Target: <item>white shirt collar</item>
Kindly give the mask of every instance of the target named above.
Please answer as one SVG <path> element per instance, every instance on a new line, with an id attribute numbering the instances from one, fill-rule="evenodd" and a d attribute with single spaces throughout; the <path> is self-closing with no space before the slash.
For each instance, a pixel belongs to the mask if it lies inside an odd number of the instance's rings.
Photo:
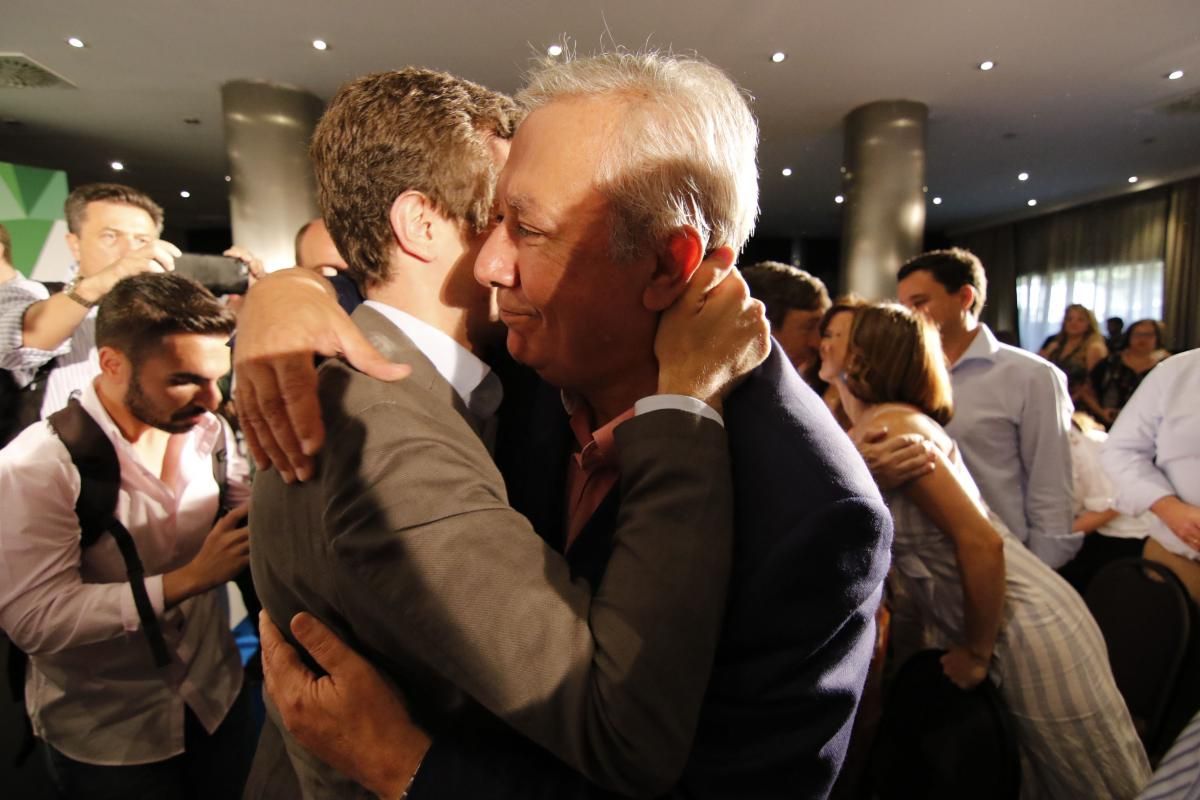
<path id="1" fill-rule="evenodd" d="M 392 306 L 373 300 L 368 300 L 363 303 L 378 312 L 400 329 L 431 362 L 436 370 L 455 390 L 467 407 L 483 420 L 494 415 L 504 395 L 499 381 L 485 363 L 444 332 L 413 316 Z"/>
<path id="2" fill-rule="evenodd" d="M 995 337 L 985 323 L 978 323 L 978 332 L 971 343 L 951 368 L 952 370 L 967 361 L 979 359 L 991 361 L 995 359 L 996 354 L 1001 348 L 1001 344 Z"/>

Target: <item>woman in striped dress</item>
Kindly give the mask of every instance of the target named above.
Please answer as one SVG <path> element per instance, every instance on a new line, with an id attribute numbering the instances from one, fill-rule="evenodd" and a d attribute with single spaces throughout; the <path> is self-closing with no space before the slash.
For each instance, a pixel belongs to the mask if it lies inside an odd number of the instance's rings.
<path id="1" fill-rule="evenodd" d="M 1100 632 L 1077 592 L 1022 545 L 986 507 L 953 442 L 941 427 L 952 415 L 949 379 L 937 334 L 921 317 L 898 305 L 836 305 L 822 323 L 822 378 L 837 388 L 855 432 L 885 426 L 891 434 L 918 433 L 933 442 L 939 455 L 936 469 L 885 496 L 895 521 L 892 582 L 896 624 L 908 617 L 920 622 L 922 645 L 948 650 L 941 663 L 949 680 L 969 689 L 989 677 L 997 684 L 1016 723 L 1022 760 L 1022 798 L 1134 798 L 1150 775 L 1147 758 L 1113 678 Z"/>

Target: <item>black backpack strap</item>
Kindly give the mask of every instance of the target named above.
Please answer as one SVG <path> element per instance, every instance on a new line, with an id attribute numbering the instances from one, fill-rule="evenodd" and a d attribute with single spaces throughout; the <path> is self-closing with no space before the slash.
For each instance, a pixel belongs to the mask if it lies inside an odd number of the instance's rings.
<path id="1" fill-rule="evenodd" d="M 65 408 L 51 415 L 47 420 L 67 449 L 81 477 L 81 490 L 75 509 L 81 525 L 81 547 L 88 548 L 106 531 L 112 535 L 122 555 L 141 624 L 157 666 L 166 666 L 170 660 L 163 635 L 145 586 L 144 569 L 131 534 L 115 517 L 120 481 L 120 467 L 116 452 L 104 432 L 75 398 L 71 398 Z"/>

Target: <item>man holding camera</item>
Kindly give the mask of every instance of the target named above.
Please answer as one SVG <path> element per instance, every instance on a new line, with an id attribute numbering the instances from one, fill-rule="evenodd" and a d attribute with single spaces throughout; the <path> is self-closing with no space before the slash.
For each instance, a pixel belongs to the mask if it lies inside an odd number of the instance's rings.
<path id="1" fill-rule="evenodd" d="M 144 193 L 121 184 L 99 183 L 80 186 L 70 193 L 64 206 L 69 230 L 65 240 L 75 260 L 71 281 L 57 294 L 40 282 L 19 278 L 0 286 L 0 367 L 8 373 L 5 391 L 16 391 L 15 413 L 0 422 L 0 445 L 5 444 L 26 426 L 64 407 L 72 393 L 82 390 L 99 372 L 95 339 L 95 307 L 120 279 L 145 272 L 161 272 L 173 269 L 179 249 L 160 238 L 163 224 L 163 209 Z M 241 248 L 232 248 L 225 254 L 246 262 L 252 273 L 262 272 L 260 263 Z"/>

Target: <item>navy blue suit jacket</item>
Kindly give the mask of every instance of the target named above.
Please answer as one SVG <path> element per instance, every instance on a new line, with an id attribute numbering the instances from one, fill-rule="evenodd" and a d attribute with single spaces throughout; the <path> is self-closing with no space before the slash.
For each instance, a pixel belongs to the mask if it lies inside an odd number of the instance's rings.
<path id="1" fill-rule="evenodd" d="M 874 617 L 890 558 L 891 518 L 865 466 L 820 399 L 797 375 L 775 344 L 769 357 L 727 401 L 725 411 L 735 479 L 736 537 L 727 611 L 691 756 L 670 796 L 705 798 L 826 797 L 843 759 L 875 641 Z M 469 797 L 544 798 L 600 797 L 605 794 L 536 746 L 492 720 L 474 721 L 435 741 L 409 792 L 414 800 Z M 557 392 L 548 388 L 512 393 L 505 401 L 510 413 L 502 419 L 498 458 L 513 504 L 552 545 L 562 550 L 565 465 L 573 443 Z M 606 565 L 621 498 L 614 489 L 566 555 L 574 574 L 597 585 Z"/>

